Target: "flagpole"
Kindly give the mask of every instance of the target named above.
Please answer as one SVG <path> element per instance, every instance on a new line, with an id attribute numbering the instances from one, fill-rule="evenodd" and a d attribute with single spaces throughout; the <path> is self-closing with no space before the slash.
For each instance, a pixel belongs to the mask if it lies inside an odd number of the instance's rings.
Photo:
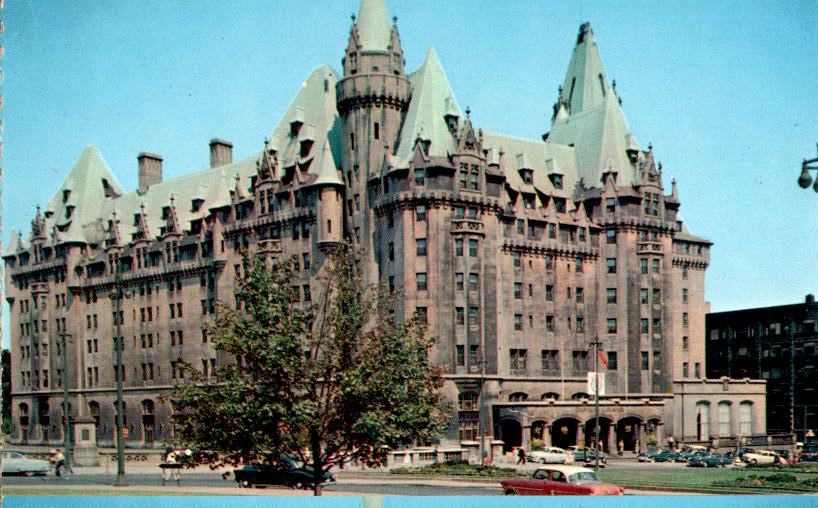
<path id="1" fill-rule="evenodd" d="M 595 444 L 596 450 L 594 450 L 595 462 L 595 473 L 599 474 L 599 455 L 601 447 L 599 441 L 599 363 L 599 348 L 600 342 L 596 336 L 592 344 L 595 349 L 595 353 L 594 358 L 595 362 L 595 376 L 594 374 L 595 382 Z"/>

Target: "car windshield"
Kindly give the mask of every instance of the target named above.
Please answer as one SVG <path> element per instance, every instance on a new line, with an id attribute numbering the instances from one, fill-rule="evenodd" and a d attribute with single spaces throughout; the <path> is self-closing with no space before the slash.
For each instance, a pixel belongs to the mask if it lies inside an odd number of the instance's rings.
<path id="1" fill-rule="evenodd" d="M 599 481 L 595 473 L 590 471 L 582 471 L 569 475 L 568 479 L 570 483 L 591 482 L 597 482 Z"/>

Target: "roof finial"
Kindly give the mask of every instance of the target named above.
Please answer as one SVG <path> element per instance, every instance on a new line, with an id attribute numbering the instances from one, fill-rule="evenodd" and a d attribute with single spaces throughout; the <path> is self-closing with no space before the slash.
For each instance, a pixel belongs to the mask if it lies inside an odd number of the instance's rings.
<path id="1" fill-rule="evenodd" d="M 465 110 L 466 116 L 468 120 L 470 117 L 470 113 L 471 111 L 469 106 L 467 105 L 466 109 Z"/>
<path id="2" fill-rule="evenodd" d="M 651 152 L 652 152 L 652 143 L 649 143 L 648 146 L 648 151 Z"/>
<path id="3" fill-rule="evenodd" d="M 356 16 L 353 12 L 351 15 L 351 20 L 353 23 L 353 25 L 356 21 Z"/>
<path id="4" fill-rule="evenodd" d="M 393 16 L 392 21 L 393 21 L 393 25 L 396 25 L 397 21 L 397 16 Z"/>

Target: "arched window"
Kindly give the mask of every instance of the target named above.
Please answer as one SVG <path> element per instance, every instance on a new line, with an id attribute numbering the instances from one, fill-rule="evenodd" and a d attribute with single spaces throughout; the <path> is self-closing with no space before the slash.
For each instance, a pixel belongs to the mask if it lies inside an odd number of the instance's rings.
<path id="1" fill-rule="evenodd" d="M 549 392 L 542 394 L 541 399 L 544 400 L 551 399 L 555 400 L 559 400 L 560 398 L 560 394 L 553 392 Z"/>
<path id="2" fill-rule="evenodd" d="M 729 402 L 719 402 L 718 407 L 719 437 L 727 437 L 731 435 L 731 406 Z"/>
<path id="3" fill-rule="evenodd" d="M 576 392 L 578 393 L 574 393 L 571 397 L 572 400 L 586 400 L 590 398 L 589 394 L 588 394 L 584 392 Z"/>
<path id="4" fill-rule="evenodd" d="M 513 402 L 518 401 L 524 401 L 528 399 L 528 394 L 523 392 L 514 392 L 516 393 L 512 393 L 509 397 L 509 401 Z"/>
<path id="5" fill-rule="evenodd" d="M 742 436 L 748 436 L 752 435 L 752 402 L 745 401 L 740 404 L 739 409 L 739 434 Z"/>
<path id="6" fill-rule="evenodd" d="M 700 441 L 710 439 L 709 422 L 710 418 L 709 411 L 709 403 L 705 402 L 698 402 L 696 405 L 696 439 Z"/>

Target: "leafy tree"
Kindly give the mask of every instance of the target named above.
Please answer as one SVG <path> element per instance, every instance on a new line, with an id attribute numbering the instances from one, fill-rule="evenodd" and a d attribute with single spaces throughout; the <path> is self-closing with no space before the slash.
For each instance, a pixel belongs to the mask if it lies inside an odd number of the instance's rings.
<path id="1" fill-rule="evenodd" d="M 2 432 L 6 433 L 10 431 L 11 413 L 11 396 L 10 398 L 11 388 L 10 359 L 10 351 L 7 349 L 2 349 L 2 358 L 0 362 L 0 369 L 2 369 L 2 391 L 0 396 L 2 399 Z"/>
<path id="2" fill-rule="evenodd" d="M 438 435 L 448 422 L 449 414 L 439 390 L 443 383 L 438 369 L 429 362 L 428 353 L 435 340 L 426 336 L 424 324 L 416 317 L 397 324 L 391 313 L 388 293 L 363 286 L 359 257 L 342 245 L 329 254 L 316 282 L 311 303 L 299 302 L 295 282 L 300 279 L 291 262 L 273 263 L 254 257 L 245 257 L 248 268 L 238 285 L 237 294 L 242 310 L 221 305 L 215 325 L 208 329 L 218 352 L 234 360 L 218 369 L 217 382 L 210 382 L 188 365 L 191 382 L 176 385 L 171 397 L 178 440 L 194 447 L 199 463 L 234 465 L 263 461 L 279 454 L 295 457 L 313 469 L 315 495 L 320 495 L 322 475 L 332 467 L 353 458 L 371 465 L 384 461 L 389 448 Z M 218 456 L 201 452 L 217 449 Z"/>

